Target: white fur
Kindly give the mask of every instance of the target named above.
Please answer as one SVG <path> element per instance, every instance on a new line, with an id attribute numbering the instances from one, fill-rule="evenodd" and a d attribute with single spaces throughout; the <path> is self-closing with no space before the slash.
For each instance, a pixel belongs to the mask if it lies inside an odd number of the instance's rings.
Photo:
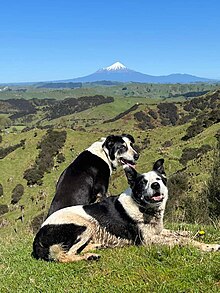
<path id="1" fill-rule="evenodd" d="M 133 219 L 138 222 L 143 222 L 144 218 L 143 217 L 143 212 L 142 214 L 139 210 L 139 208 L 132 198 L 131 196 L 132 192 L 132 191 L 129 187 L 127 190 L 120 195 L 118 200 L 122 205 L 128 215 Z"/>
<path id="2" fill-rule="evenodd" d="M 75 223 L 76 216 L 78 219 L 79 217 L 84 219 L 85 220 L 93 220 L 93 218 L 87 214 L 84 210 L 82 205 L 76 205 L 78 206 L 73 206 L 61 209 L 55 212 L 48 217 L 43 223 L 41 227 L 51 224 L 55 225 L 64 224 Z"/>
<path id="3" fill-rule="evenodd" d="M 90 147 L 85 150 L 87 150 L 93 154 L 99 157 L 105 161 L 108 165 L 110 170 L 110 175 L 112 172 L 112 170 L 111 163 L 108 156 L 106 152 L 103 148 L 103 144 L 106 138 L 101 138 L 101 140 L 93 143 Z"/>

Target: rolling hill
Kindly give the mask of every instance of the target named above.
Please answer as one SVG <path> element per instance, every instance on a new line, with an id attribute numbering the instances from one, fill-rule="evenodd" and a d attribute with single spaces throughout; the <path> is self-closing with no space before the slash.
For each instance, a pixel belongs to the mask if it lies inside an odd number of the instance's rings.
<path id="1" fill-rule="evenodd" d="M 107 249 L 99 252 L 102 256 L 99 262 L 87 263 L 83 262 L 64 265 L 33 260 L 31 254 L 33 237 L 46 214 L 54 193 L 57 180 L 64 169 L 80 152 L 96 140 L 111 133 L 131 133 L 136 139 L 135 147 L 141 152 L 137 167 L 138 172 L 148 171 L 156 159 L 163 157 L 168 178 L 170 194 L 166 212 L 165 224 L 167 228 L 193 230 L 192 236 L 207 242 L 217 242 L 219 238 L 219 214 L 220 208 L 216 199 L 219 193 L 220 145 L 220 90 L 211 91 L 195 98 L 172 98 L 120 97 L 114 96 L 109 99 L 105 96 L 86 98 L 81 96 L 77 101 L 72 97 L 68 97 L 71 91 L 58 91 L 34 92 L 21 93 L 29 98 L 21 101 L 12 98 L 0 101 L 0 125 L 2 130 L 0 134 L 0 220 L 1 268 L 0 292 L 99 292 L 103 290 L 111 292 L 135 291 L 146 292 L 180 291 L 219 292 L 219 253 L 202 253 L 190 247 L 169 249 L 165 247 L 134 247 Z M 120 166 L 111 177 L 109 192 L 112 195 L 118 194 L 127 187 L 123 170 Z M 9 119 L 10 125 L 3 126 L 4 119 Z M 54 92 L 60 99 L 48 99 L 48 95 L 54 98 Z M 35 98 L 39 95 L 43 95 L 40 100 Z"/>
<path id="2" fill-rule="evenodd" d="M 82 99 L 82 108 L 70 99 L 58 102 L 52 100 L 51 104 L 43 100 L 36 106 L 32 101 L 27 101 L 26 110 L 31 109 L 35 105 L 35 113 L 18 112 L 18 116 L 14 116 L 11 130 L 1 133 L 0 155 L 2 176 L 1 182 L 3 194 L 0 198 L 0 203 L 7 206 L 8 210 L 3 217 L 6 221 L 5 227 L 17 225 L 16 219 L 24 213 L 24 223 L 19 223 L 19 227 L 26 223 L 30 224 L 34 217 L 38 214 L 46 211 L 54 193 L 55 183 L 63 169 L 81 151 L 88 146 L 95 140 L 110 133 L 132 133 L 136 139 L 136 143 L 141 155 L 137 168 L 142 172 L 149 168 L 154 160 L 161 156 L 165 158 L 168 175 L 184 171 L 184 175 L 190 183 L 191 187 L 184 190 L 189 197 L 199 195 L 212 170 L 214 150 L 217 142 L 215 136 L 219 128 L 220 118 L 219 103 L 220 91 L 215 91 L 200 97 L 177 103 L 159 100 L 134 99 L 130 98 L 125 100 L 111 98 L 106 105 L 104 96 L 99 103 L 93 104 L 91 99 Z M 51 167 L 44 174 L 39 185 L 28 186 L 24 176 L 25 171 L 32 167 L 38 156 L 42 139 L 46 139 L 50 132 L 55 130 L 59 133 L 65 130 L 66 138 L 63 146 L 52 155 Z M 121 167 L 117 172 L 113 174 L 110 192 L 114 194 L 119 192 L 126 187 L 125 179 Z M 22 184 L 24 191 L 22 198 L 15 205 L 10 203 L 10 198 L 13 190 L 18 184 Z M 25 125 L 22 131 L 15 128 L 19 123 Z M 62 109 L 61 105 L 65 106 L 58 116 L 58 109 Z M 61 154 L 62 160 L 56 157 Z M 21 206 L 26 207 L 21 212 Z M 190 221 L 190 217 L 184 219 Z M 94 100 L 98 101 L 96 96 Z M 17 105 L 13 102 L 14 107 Z M 9 107 L 10 111 L 14 110 Z"/>

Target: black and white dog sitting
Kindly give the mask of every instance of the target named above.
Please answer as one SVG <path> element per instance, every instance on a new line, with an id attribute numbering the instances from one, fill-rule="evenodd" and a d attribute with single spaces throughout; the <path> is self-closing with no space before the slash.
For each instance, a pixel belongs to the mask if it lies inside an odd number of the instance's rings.
<path id="1" fill-rule="evenodd" d="M 70 262 L 82 260 L 98 259 L 100 255 L 93 253 L 88 252 L 98 248 L 113 247 L 120 247 L 133 244 L 134 245 L 164 244 L 172 246 L 177 244 L 182 245 L 190 244 L 205 251 L 217 250 L 220 249 L 220 245 L 216 244 L 205 244 L 186 237 L 178 233 L 163 229 L 163 218 L 165 206 L 168 197 L 168 193 L 163 165 L 164 159 L 157 160 L 153 167 L 153 171 L 139 175 L 132 167 L 128 166 L 124 167 L 130 188 L 119 196 L 105 198 L 102 202 L 95 203 L 90 205 L 69 207 L 58 211 L 54 213 L 43 223 L 41 228 L 34 239 L 32 255 L 37 259 L 43 259 L 49 261 Z"/>
<path id="2" fill-rule="evenodd" d="M 56 192 L 49 209 L 48 216 L 60 209 L 63 208 L 76 205 L 83 205 L 95 202 L 98 197 L 102 198 L 106 195 L 109 183 L 109 179 L 113 169 L 117 167 L 119 163 L 126 164 L 135 165 L 135 161 L 138 159 L 139 155 L 133 147 L 134 139 L 131 135 L 127 134 L 121 135 L 111 135 L 106 138 L 92 144 L 88 149 L 84 151 L 64 170 L 59 179 L 56 188 Z"/>

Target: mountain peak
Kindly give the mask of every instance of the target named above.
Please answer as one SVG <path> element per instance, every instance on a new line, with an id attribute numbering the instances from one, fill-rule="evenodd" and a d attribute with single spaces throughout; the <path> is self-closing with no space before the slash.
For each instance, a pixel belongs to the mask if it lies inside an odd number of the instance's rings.
<path id="1" fill-rule="evenodd" d="M 123 65 L 123 64 L 119 62 L 115 62 L 115 63 L 108 67 L 102 69 L 109 71 L 114 71 L 127 69 L 126 66 Z"/>
<path id="2" fill-rule="evenodd" d="M 76 78 L 68 81 L 81 82 L 94 82 L 98 81 L 127 82 L 150 83 L 185 83 L 206 82 L 213 82 L 208 79 L 190 75 L 186 74 L 173 74 L 165 76 L 154 76 L 135 71 L 128 68 L 124 65 L 118 61 L 111 65 L 103 68 L 87 76 Z"/>

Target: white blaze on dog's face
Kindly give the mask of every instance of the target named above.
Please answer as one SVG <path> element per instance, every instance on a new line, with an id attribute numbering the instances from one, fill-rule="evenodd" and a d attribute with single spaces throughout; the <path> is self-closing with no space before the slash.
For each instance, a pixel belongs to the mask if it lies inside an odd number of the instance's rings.
<path id="1" fill-rule="evenodd" d="M 132 190 L 132 197 L 135 202 L 139 205 L 143 207 L 149 206 L 154 207 L 158 207 L 165 204 L 167 200 L 168 196 L 168 190 L 166 186 L 166 177 L 163 166 L 164 159 L 159 159 L 161 160 L 156 161 L 153 167 L 153 171 L 147 172 L 148 173 L 139 174 L 132 168 L 128 166 L 125 167 L 125 171 L 127 178 Z"/>
<path id="2" fill-rule="evenodd" d="M 103 146 L 110 159 L 113 166 L 115 168 L 118 166 L 119 162 L 123 165 L 127 164 L 125 165 L 135 166 L 135 163 L 137 159 L 138 161 L 139 155 L 137 152 L 133 147 L 134 139 L 131 135 L 127 134 L 125 134 L 120 136 L 116 135 L 112 135 L 107 137 L 105 142 Z"/>

